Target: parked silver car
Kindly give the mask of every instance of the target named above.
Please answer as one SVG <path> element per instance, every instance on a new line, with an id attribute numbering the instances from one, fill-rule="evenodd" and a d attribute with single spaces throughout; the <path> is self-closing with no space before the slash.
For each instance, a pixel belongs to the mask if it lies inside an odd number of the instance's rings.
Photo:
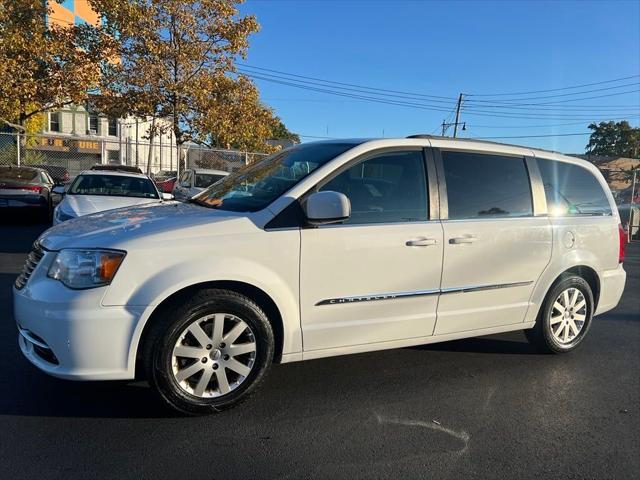
<path id="1" fill-rule="evenodd" d="M 207 169 L 187 169 L 181 173 L 179 180 L 176 183 L 172 192 L 176 200 L 185 201 L 207 188 L 229 174 L 229 173 L 221 170 Z"/>

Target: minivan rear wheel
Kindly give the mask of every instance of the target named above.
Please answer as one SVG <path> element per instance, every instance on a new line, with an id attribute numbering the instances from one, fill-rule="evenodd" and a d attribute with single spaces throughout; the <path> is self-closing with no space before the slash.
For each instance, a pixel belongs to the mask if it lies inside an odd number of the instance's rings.
<path id="1" fill-rule="evenodd" d="M 177 302 L 168 308 L 152 326 L 146 341 L 143 362 L 149 382 L 164 402 L 174 409 L 184 414 L 195 415 L 209 414 L 236 406 L 255 392 L 271 366 L 274 350 L 274 337 L 270 323 L 261 308 L 250 299 L 233 291 L 217 289 L 202 289 L 185 302 Z"/>
<path id="2" fill-rule="evenodd" d="M 593 296 L 590 286 L 582 277 L 572 275 L 563 277 L 551 288 L 544 301 L 534 328 L 525 331 L 525 335 L 530 342 L 541 350 L 554 353 L 564 353 L 577 348 L 587 334 L 591 324 L 594 303 Z"/>

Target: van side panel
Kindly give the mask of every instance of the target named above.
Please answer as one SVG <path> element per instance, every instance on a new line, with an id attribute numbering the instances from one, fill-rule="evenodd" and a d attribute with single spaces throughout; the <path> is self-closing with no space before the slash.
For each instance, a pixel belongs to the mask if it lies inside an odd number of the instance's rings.
<path id="1" fill-rule="evenodd" d="M 615 307 L 619 301 L 623 291 L 626 277 L 622 265 L 618 263 L 619 245 L 618 229 L 619 219 L 616 205 L 604 177 L 594 165 L 582 160 L 551 153 L 546 153 L 538 158 L 576 165 L 591 173 L 601 188 L 611 208 L 611 215 L 589 215 L 555 216 L 550 212 L 549 221 L 553 230 L 553 244 L 552 259 L 533 292 L 531 300 L 532 306 L 526 315 L 525 322 L 535 321 L 542 303 L 550 287 L 561 274 L 571 268 L 581 266 L 588 267 L 595 271 L 598 277 L 600 289 L 596 314 L 600 314 Z"/>

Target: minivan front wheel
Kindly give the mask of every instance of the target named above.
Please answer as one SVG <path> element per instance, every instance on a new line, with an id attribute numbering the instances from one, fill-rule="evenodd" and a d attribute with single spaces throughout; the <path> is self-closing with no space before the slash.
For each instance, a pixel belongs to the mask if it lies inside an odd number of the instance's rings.
<path id="1" fill-rule="evenodd" d="M 272 362 L 274 349 L 274 340 L 272 328 L 264 312 L 249 298 L 229 290 L 207 289 L 198 292 L 184 303 L 177 303 L 166 311 L 151 328 L 145 346 L 144 361 L 148 379 L 163 400 L 172 408 L 186 414 L 196 415 L 217 412 L 237 405 L 253 393 L 264 378 Z"/>
<path id="2" fill-rule="evenodd" d="M 561 278 L 547 294 L 534 328 L 524 332 L 531 343 L 545 351 L 556 353 L 563 353 L 575 349 L 582 341 L 586 335 L 590 326 L 593 314 L 593 295 L 589 284 L 582 278 L 578 276 L 569 276 Z"/>

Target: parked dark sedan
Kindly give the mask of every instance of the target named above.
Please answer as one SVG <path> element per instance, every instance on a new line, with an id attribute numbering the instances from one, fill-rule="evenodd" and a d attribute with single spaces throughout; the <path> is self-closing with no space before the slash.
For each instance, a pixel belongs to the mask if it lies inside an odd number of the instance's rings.
<path id="1" fill-rule="evenodd" d="M 55 183 L 51 177 L 44 169 L 31 167 L 15 166 L 0 166 L 0 212 L 15 209 L 34 211 L 38 212 L 42 219 L 47 221 L 51 219 L 52 211 L 52 189 Z"/>
<path id="2" fill-rule="evenodd" d="M 36 168 L 40 168 L 44 170 L 48 173 L 55 183 L 61 185 L 69 183 L 71 179 L 68 169 L 62 166 L 58 165 L 43 164 L 41 165 L 31 165 Z"/>

